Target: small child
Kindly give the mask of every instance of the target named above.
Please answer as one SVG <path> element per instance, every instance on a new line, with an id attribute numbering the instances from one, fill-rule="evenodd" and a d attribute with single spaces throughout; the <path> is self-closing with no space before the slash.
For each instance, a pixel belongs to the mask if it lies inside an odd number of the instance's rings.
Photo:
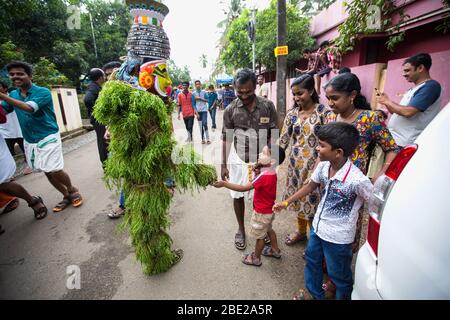
<path id="1" fill-rule="evenodd" d="M 350 299 L 353 285 L 353 279 L 351 266 L 352 260 L 352 244 L 355 238 L 358 211 L 365 201 L 369 199 L 373 189 L 372 182 L 348 159 L 358 144 L 359 136 L 357 129 L 352 125 L 342 122 L 336 122 L 322 126 L 318 132 L 319 144 L 317 150 L 321 161 L 313 173 L 310 182 L 285 201 L 274 205 L 274 211 L 279 211 L 288 207 L 290 203 L 305 196 L 310 193 L 322 184 L 325 186 L 312 226 L 305 256 L 306 263 L 305 270 L 305 278 L 306 290 L 302 289 L 294 298 L 302 300 L 319 299 L 324 299 L 324 291 L 322 287 L 323 273 L 322 264 L 325 256 L 327 263 L 327 271 L 330 278 L 336 286 L 336 299 Z"/>
<path id="2" fill-rule="evenodd" d="M 275 203 L 277 186 L 277 174 L 274 168 L 276 163 L 281 164 L 285 157 L 284 149 L 277 147 L 279 154 L 279 161 L 276 160 L 277 157 L 273 156 L 269 148 L 265 146 L 262 151 L 256 164 L 254 170 L 257 175 L 252 181 L 244 185 L 233 184 L 227 181 L 219 181 L 212 184 L 217 188 L 225 187 L 238 192 L 245 192 L 254 189 L 253 203 L 254 209 L 250 223 L 251 227 L 250 234 L 257 239 L 254 252 L 243 255 L 242 262 L 245 264 L 255 266 L 262 266 L 261 255 L 281 259 L 281 253 L 277 243 L 277 238 L 272 226 L 275 216 L 272 209 Z M 267 234 L 270 239 L 271 245 L 265 245 L 265 238 Z"/>

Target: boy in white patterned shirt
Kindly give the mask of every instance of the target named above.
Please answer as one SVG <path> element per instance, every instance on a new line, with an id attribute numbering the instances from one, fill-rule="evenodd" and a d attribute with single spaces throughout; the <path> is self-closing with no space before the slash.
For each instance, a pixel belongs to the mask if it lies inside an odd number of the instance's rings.
<path id="1" fill-rule="evenodd" d="M 311 181 L 284 202 L 275 204 L 274 211 L 285 209 L 290 203 L 307 195 L 321 185 L 325 186 L 312 226 L 305 256 L 306 263 L 305 270 L 305 278 L 306 290 L 301 290 L 294 298 L 305 300 L 312 299 L 324 299 L 324 291 L 322 287 L 323 275 L 322 265 L 324 256 L 327 262 L 327 271 L 330 278 L 336 286 L 336 299 L 350 299 L 353 285 L 351 265 L 352 261 L 352 244 L 355 238 L 358 211 L 364 202 L 368 200 L 373 190 L 373 186 L 368 178 L 348 159 L 358 144 L 359 136 L 357 129 L 352 125 L 342 122 L 336 122 L 322 126 L 317 135 L 319 139 L 319 144 L 317 148 L 321 162 L 317 167 L 311 177 Z"/>

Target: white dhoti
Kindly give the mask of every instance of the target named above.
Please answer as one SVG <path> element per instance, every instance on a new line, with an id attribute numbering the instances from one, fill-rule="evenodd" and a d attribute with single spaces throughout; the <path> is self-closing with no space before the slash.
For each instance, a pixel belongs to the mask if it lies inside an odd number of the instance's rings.
<path id="1" fill-rule="evenodd" d="M 64 162 L 62 148 L 61 138 L 59 133 L 55 133 L 48 136 L 42 140 L 37 143 L 29 143 L 25 141 L 24 142 L 25 151 L 28 164 L 31 169 L 42 171 L 46 173 L 55 172 L 63 170 L 64 166 Z"/>
<path id="2" fill-rule="evenodd" d="M 229 166 L 229 182 L 234 184 L 245 185 L 251 180 L 252 176 L 252 164 L 247 163 L 241 160 L 237 154 L 234 147 L 232 147 L 230 153 L 228 160 Z M 230 190 L 230 194 L 233 199 L 239 199 L 244 197 L 246 194 L 249 199 L 251 197 L 251 193 L 247 192 L 243 193 L 244 192 L 238 192 Z"/>
<path id="3" fill-rule="evenodd" d="M 6 182 L 9 182 L 14 175 L 16 170 L 16 164 L 9 150 L 3 137 L 0 134 L 0 184 L 2 184 Z"/>

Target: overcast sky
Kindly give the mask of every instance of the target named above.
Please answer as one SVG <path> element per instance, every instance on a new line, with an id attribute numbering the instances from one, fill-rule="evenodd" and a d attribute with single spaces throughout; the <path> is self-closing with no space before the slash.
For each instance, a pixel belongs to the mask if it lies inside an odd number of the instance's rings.
<path id="1" fill-rule="evenodd" d="M 171 59 L 180 67 L 187 65 L 191 72 L 191 76 L 195 79 L 201 78 L 207 80 L 212 70 L 212 63 L 217 58 L 218 54 L 217 42 L 220 37 L 220 33 L 216 25 L 225 18 L 224 10 L 229 0 L 193 0 L 189 1 L 171 0 L 165 0 L 164 3 L 169 7 L 170 11 L 164 22 L 164 28 L 169 38 L 171 46 Z M 253 0 L 259 9 L 267 8 L 271 0 Z M 200 63 L 200 56 L 203 54 L 207 55 L 208 61 L 207 69 L 203 69 Z"/>

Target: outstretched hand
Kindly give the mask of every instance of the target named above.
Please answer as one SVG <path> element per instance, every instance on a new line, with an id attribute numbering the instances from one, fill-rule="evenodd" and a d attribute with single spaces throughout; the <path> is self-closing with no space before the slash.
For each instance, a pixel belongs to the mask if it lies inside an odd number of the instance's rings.
<path id="1" fill-rule="evenodd" d="M 286 202 L 277 202 L 279 203 L 275 203 L 272 209 L 273 209 L 274 212 L 278 212 L 282 210 L 286 209 Z"/>
<path id="2" fill-rule="evenodd" d="M 213 186 L 217 188 L 221 188 L 225 186 L 226 181 L 222 181 L 224 180 L 220 181 L 217 181 L 213 183 Z"/>

